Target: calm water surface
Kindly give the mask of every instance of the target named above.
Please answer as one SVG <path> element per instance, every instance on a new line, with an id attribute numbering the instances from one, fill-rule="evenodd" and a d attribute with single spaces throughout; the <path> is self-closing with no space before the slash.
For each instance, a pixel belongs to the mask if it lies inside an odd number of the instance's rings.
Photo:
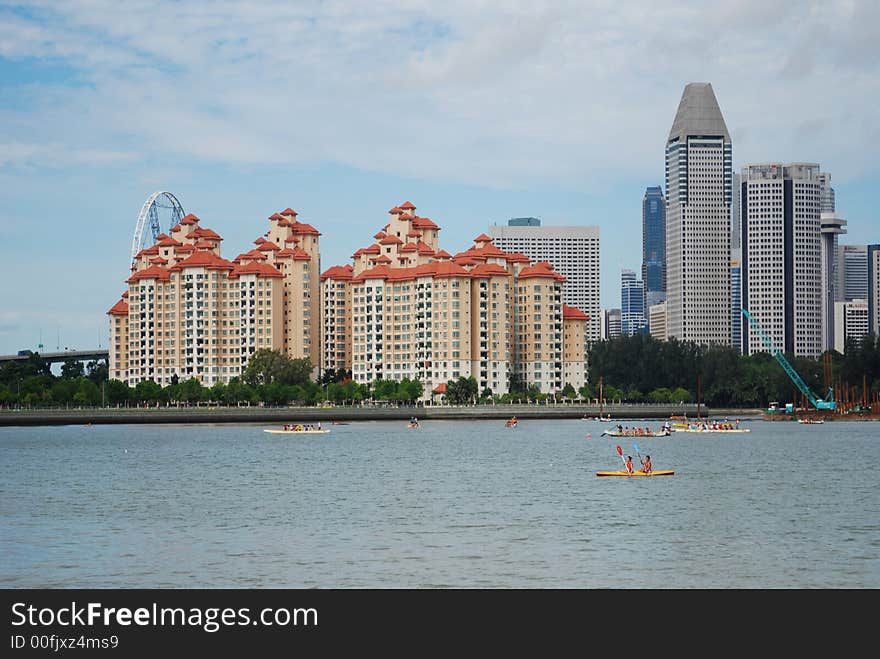
<path id="1" fill-rule="evenodd" d="M 607 423 L 525 420 L 514 430 L 495 420 L 479 422 L 426 421 L 420 430 L 408 430 L 405 422 L 364 422 L 333 426 L 331 434 L 296 437 L 275 436 L 262 432 L 264 425 L 181 425 L 0 428 L 0 585 L 7 587 L 303 587 L 532 588 L 880 588 L 880 422 L 840 422 L 810 425 L 748 421 L 749 434 L 684 434 L 635 440 L 658 469 L 675 469 L 676 476 L 650 479 L 596 478 L 595 471 L 620 468 L 617 444 L 637 462 L 632 439 L 599 437 Z"/>

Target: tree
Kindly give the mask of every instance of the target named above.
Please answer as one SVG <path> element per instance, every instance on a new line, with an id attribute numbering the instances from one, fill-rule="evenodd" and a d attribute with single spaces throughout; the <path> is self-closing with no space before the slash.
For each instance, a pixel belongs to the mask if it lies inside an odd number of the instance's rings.
<path id="1" fill-rule="evenodd" d="M 473 376 L 467 377 L 461 376 L 456 380 L 451 380 L 447 382 L 447 389 L 445 395 L 448 403 L 461 405 L 470 404 L 476 400 L 478 389 L 478 384 Z"/>
<path id="2" fill-rule="evenodd" d="M 97 384 L 108 380 L 109 374 L 109 368 L 107 360 L 102 359 L 100 360 L 91 360 L 86 366 L 85 372 L 87 377 L 92 381 Z"/>
<path id="3" fill-rule="evenodd" d="M 566 384 L 562 390 L 562 396 L 568 399 L 576 399 L 577 393 L 574 388 L 570 383 L 566 383 Z"/>
<path id="4" fill-rule="evenodd" d="M 397 399 L 410 402 L 417 400 L 423 395 L 424 387 L 422 383 L 418 380 L 411 380 L 405 377 L 399 384 L 397 388 Z"/>
<path id="5" fill-rule="evenodd" d="M 199 402 L 203 397 L 204 393 L 204 389 L 201 382 L 195 378 L 191 378 L 179 384 L 177 395 L 179 400 L 192 404 Z"/>
<path id="6" fill-rule="evenodd" d="M 386 380 L 378 377 L 373 384 L 373 394 L 375 398 L 379 400 L 389 401 L 396 400 L 398 384 L 393 380 Z"/>
<path id="7" fill-rule="evenodd" d="M 163 395 L 162 387 L 152 380 L 143 380 L 138 382 L 134 389 L 134 398 L 139 402 L 152 403 L 162 399 Z"/>
<path id="8" fill-rule="evenodd" d="M 309 359 L 292 359 L 276 350 L 262 349 L 256 351 L 250 358 L 242 378 L 244 382 L 252 386 L 271 384 L 289 385 L 294 384 L 303 385 L 310 381 L 312 367 Z"/>
<path id="9" fill-rule="evenodd" d="M 76 392 L 73 397 L 74 401 L 79 404 L 93 406 L 99 404 L 101 397 L 101 392 L 97 385 L 86 377 L 83 377 L 78 380 L 78 384 Z"/>
<path id="10" fill-rule="evenodd" d="M 112 405 L 120 405 L 126 403 L 130 398 L 132 392 L 127 384 L 117 379 L 108 380 L 105 391 L 107 402 Z"/>
<path id="11" fill-rule="evenodd" d="M 61 370 L 61 378 L 73 380 L 85 376 L 84 368 L 82 362 L 72 358 L 68 358 L 62 365 Z"/>

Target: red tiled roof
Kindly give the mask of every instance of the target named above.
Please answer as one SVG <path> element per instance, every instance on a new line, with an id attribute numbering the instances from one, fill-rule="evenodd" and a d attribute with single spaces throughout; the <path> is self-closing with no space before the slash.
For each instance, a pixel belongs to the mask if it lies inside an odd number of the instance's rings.
<path id="1" fill-rule="evenodd" d="M 444 382 L 437 385 L 432 391 L 433 393 L 437 393 L 441 394 L 446 393 L 447 389 L 447 383 Z"/>
<path id="2" fill-rule="evenodd" d="M 170 229 L 171 233 L 180 231 L 182 228 L 180 224 L 177 224 Z"/>
<path id="3" fill-rule="evenodd" d="M 382 238 L 379 242 L 383 245 L 388 245 L 401 244 L 404 242 L 396 236 L 389 235 Z"/>
<path id="4" fill-rule="evenodd" d="M 156 238 L 156 242 L 159 242 L 168 238 L 169 238 L 169 236 L 163 232 L 163 233 L 158 234 Z"/>
<path id="5" fill-rule="evenodd" d="M 184 244 L 177 247 L 175 247 L 175 253 L 182 253 L 191 252 L 195 250 L 193 246 L 188 244 Z"/>
<path id="6" fill-rule="evenodd" d="M 417 206 L 413 205 L 410 201 L 405 201 L 404 203 L 400 205 L 400 208 L 404 210 L 415 210 Z"/>
<path id="7" fill-rule="evenodd" d="M 299 238 L 295 236 L 290 236 L 286 238 L 285 239 L 284 243 L 296 243 L 300 242 L 300 238 Z"/>
<path id="8" fill-rule="evenodd" d="M 363 249 L 363 253 L 371 254 L 375 253 L 377 254 L 381 252 L 381 249 L 379 245 L 374 243 L 367 247 Z"/>
<path id="9" fill-rule="evenodd" d="M 293 233 L 302 234 L 321 235 L 319 231 L 311 225 L 306 223 L 294 222 L 290 222 L 289 225 Z"/>
<path id="10" fill-rule="evenodd" d="M 129 297 L 129 293 L 128 291 L 124 291 L 122 295 L 123 298 L 127 298 Z"/>
<path id="11" fill-rule="evenodd" d="M 293 258 L 296 260 L 311 260 L 311 257 L 306 251 L 299 247 L 295 247 L 292 251 L 293 251 Z"/>
<path id="12" fill-rule="evenodd" d="M 380 255 L 380 256 L 369 259 L 373 262 L 377 264 L 384 264 L 391 263 L 391 259 L 385 255 Z"/>
<path id="13" fill-rule="evenodd" d="M 177 247 L 183 244 L 171 237 L 167 237 L 156 244 L 161 247 Z"/>
<path id="14" fill-rule="evenodd" d="M 258 246 L 257 250 L 262 252 L 275 251 L 279 251 L 280 247 L 271 241 L 264 241 Z"/>
<path id="15" fill-rule="evenodd" d="M 202 267 L 211 270 L 231 270 L 235 265 L 211 252 L 203 251 L 199 251 L 172 267 L 170 271 L 177 271 L 191 267 Z"/>
<path id="16" fill-rule="evenodd" d="M 127 302 L 123 299 L 119 299 L 110 309 L 107 313 L 108 315 L 121 316 L 127 316 L 129 309 Z"/>
<path id="17" fill-rule="evenodd" d="M 200 221 L 198 217 L 193 214 L 187 214 L 180 222 L 180 224 L 185 225 L 189 225 L 198 223 Z"/>
<path id="18" fill-rule="evenodd" d="M 386 237 L 386 235 L 384 231 L 379 231 L 374 235 L 374 239 L 378 240 Z"/>
<path id="19" fill-rule="evenodd" d="M 566 279 L 559 274 L 553 271 L 549 263 L 543 261 L 537 263 L 533 266 L 525 267 L 519 272 L 519 279 L 542 277 L 547 278 L 552 278 L 564 282 Z"/>
<path id="20" fill-rule="evenodd" d="M 191 239 L 201 238 L 211 240 L 222 240 L 222 238 L 217 234 L 213 230 L 199 227 L 194 230 L 185 236 L 186 238 Z"/>
<path id="21" fill-rule="evenodd" d="M 473 239 L 475 243 L 486 242 L 492 242 L 493 239 L 488 236 L 484 233 L 483 233 Z"/>
<path id="22" fill-rule="evenodd" d="M 206 240 L 201 240 L 195 244 L 195 249 L 206 249 L 213 250 L 216 246 L 214 243 Z"/>
<path id="23" fill-rule="evenodd" d="M 412 221 L 412 226 L 418 229 L 428 229 L 441 230 L 433 221 L 428 218 L 417 217 Z"/>
<path id="24" fill-rule="evenodd" d="M 407 243 L 400 248 L 400 252 L 417 252 L 418 248 L 415 244 L 411 243 Z"/>
<path id="25" fill-rule="evenodd" d="M 407 233 L 407 237 L 414 238 L 419 238 L 422 236 L 422 232 L 418 230 L 413 229 Z"/>
<path id="26" fill-rule="evenodd" d="M 416 244 L 418 251 L 419 255 L 427 255 L 434 256 L 434 250 L 430 246 L 423 242 L 424 241 L 419 240 Z"/>
<path id="27" fill-rule="evenodd" d="M 511 263 L 530 263 L 531 261 L 527 256 L 521 253 L 508 253 L 506 256 L 507 261 Z"/>
<path id="28" fill-rule="evenodd" d="M 143 270 L 141 270 L 132 275 L 127 281 L 127 283 L 133 283 L 143 279 L 156 279 L 162 281 L 170 281 L 170 271 L 157 265 L 153 265 Z"/>
<path id="29" fill-rule="evenodd" d="M 510 274 L 505 268 L 497 264 L 479 264 L 470 271 L 473 277 L 479 277 L 504 276 L 509 276 Z"/>
<path id="30" fill-rule="evenodd" d="M 294 217 L 298 215 L 298 213 L 289 207 L 280 212 L 280 215 L 285 216 L 294 216 Z"/>
<path id="31" fill-rule="evenodd" d="M 154 245 L 141 251 L 138 256 L 143 255 L 159 255 L 159 245 Z"/>
<path id="32" fill-rule="evenodd" d="M 441 249 L 434 254 L 434 257 L 438 259 L 451 259 L 452 257 L 449 253 L 444 250 Z"/>
<path id="33" fill-rule="evenodd" d="M 267 241 L 266 240 L 264 237 L 260 236 L 255 240 L 253 241 L 255 245 L 259 245 Z"/>
<path id="34" fill-rule="evenodd" d="M 587 321 L 589 320 L 589 316 L 579 309 L 575 307 L 564 304 L 562 306 L 564 320 L 580 320 Z"/>
<path id="35" fill-rule="evenodd" d="M 282 278 L 283 274 L 275 267 L 267 263 L 249 263 L 243 265 L 241 264 L 235 265 L 233 270 L 229 274 L 229 278 L 233 279 L 245 274 L 253 274 L 259 277 L 269 277 Z"/>
<path id="36" fill-rule="evenodd" d="M 157 256 L 149 260 L 151 264 L 160 265 L 165 265 L 169 262 L 165 259 Z"/>
<path id="37" fill-rule="evenodd" d="M 336 280 L 351 280 L 353 275 L 353 271 L 350 265 L 342 266 L 337 265 L 329 268 L 320 275 L 320 279 L 323 280 L 328 278 Z"/>
<path id="38" fill-rule="evenodd" d="M 402 209 L 396 206 L 388 210 L 389 214 L 398 214 L 402 213 Z"/>

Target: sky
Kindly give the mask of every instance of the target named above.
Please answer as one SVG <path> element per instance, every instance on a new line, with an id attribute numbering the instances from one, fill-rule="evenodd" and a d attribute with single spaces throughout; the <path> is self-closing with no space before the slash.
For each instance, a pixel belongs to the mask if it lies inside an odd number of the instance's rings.
<path id="1" fill-rule="evenodd" d="M 133 232 L 142 203 L 155 191 L 170 191 L 209 228 L 223 236 L 222 256 L 232 259 L 268 229 L 268 215 L 290 206 L 321 231 L 322 268 L 344 263 L 386 223 L 388 209 L 407 200 L 442 227 L 441 247 L 454 254 L 495 223 L 522 216 L 539 217 L 544 225 L 594 225 L 600 228 L 601 306 L 619 307 L 619 270 L 641 268 L 641 201 L 646 186 L 663 184 L 665 142 L 685 84 L 711 81 L 731 135 L 735 170 L 755 162 L 815 162 L 831 174 L 839 213 L 849 221 L 845 244 L 880 242 L 880 168 L 876 154 L 880 139 L 880 3 L 871 1 L 687 2 L 410 0 L 406 1 L 197 2 L 88 0 L 0 2 L 0 355 L 43 344 L 45 350 L 107 347 L 107 312 L 126 287 Z"/>

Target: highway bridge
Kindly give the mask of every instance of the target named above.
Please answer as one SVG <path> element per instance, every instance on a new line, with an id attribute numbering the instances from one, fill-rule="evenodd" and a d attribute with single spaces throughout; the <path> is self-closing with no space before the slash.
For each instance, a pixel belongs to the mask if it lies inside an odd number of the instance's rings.
<path id="1" fill-rule="evenodd" d="M 71 359 L 78 361 L 107 360 L 109 356 L 108 349 L 92 349 L 90 350 L 70 350 L 59 352 L 49 352 L 39 353 L 39 357 L 49 363 L 62 363 Z M 0 367 L 8 362 L 26 362 L 29 358 L 31 354 L 17 354 L 15 355 L 0 355 Z"/>

